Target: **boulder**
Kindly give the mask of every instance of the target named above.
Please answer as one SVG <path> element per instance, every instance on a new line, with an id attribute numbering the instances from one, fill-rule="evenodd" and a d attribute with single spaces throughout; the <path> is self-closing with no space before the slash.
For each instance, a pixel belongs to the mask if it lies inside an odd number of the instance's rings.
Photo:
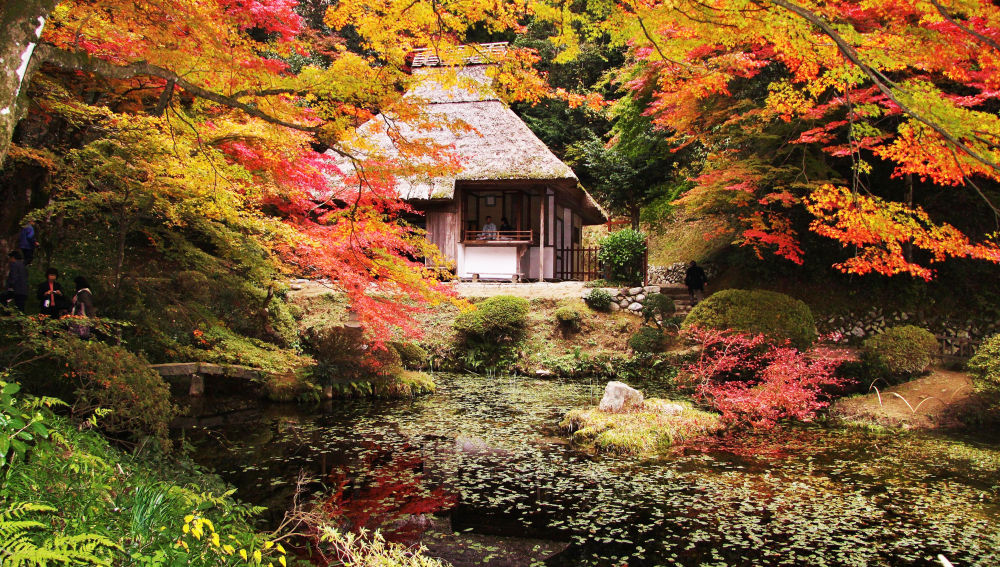
<path id="1" fill-rule="evenodd" d="M 620 307 L 624 309 L 624 308 L 628 308 L 630 303 L 629 299 L 622 299 L 619 304 Z"/>
<path id="2" fill-rule="evenodd" d="M 638 312 L 642 310 L 643 306 L 641 303 L 636 302 L 632 303 L 628 306 L 629 311 Z"/>
<path id="3" fill-rule="evenodd" d="M 598 407 L 599 411 L 612 412 L 621 412 L 636 409 L 642 409 L 644 400 L 643 394 L 639 391 L 619 381 L 612 381 L 607 384 L 604 395 Z"/>
<path id="4" fill-rule="evenodd" d="M 633 296 L 637 295 L 643 292 L 643 287 L 636 287 L 628 289 L 628 295 Z"/>
<path id="5" fill-rule="evenodd" d="M 640 294 L 635 297 L 635 301 L 637 302 L 641 302 L 645 301 L 646 297 L 646 295 L 644 294 Z"/>
<path id="6" fill-rule="evenodd" d="M 649 285 L 651 286 L 646 286 L 643 288 L 646 294 L 657 293 L 661 292 L 660 291 L 660 286 L 654 285 Z"/>

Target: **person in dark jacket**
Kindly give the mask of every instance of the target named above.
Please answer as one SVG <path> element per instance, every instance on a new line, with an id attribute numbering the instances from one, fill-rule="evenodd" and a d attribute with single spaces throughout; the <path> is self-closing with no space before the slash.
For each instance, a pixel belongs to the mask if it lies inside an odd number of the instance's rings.
<path id="1" fill-rule="evenodd" d="M 19 235 L 18 246 L 23 256 L 25 266 L 30 265 L 32 261 L 34 250 L 38 245 L 36 231 L 32 221 L 28 221 L 26 225 L 22 229 Z"/>
<path id="2" fill-rule="evenodd" d="M 705 272 L 701 267 L 697 265 L 696 261 L 692 260 L 686 271 L 684 282 L 688 289 L 691 298 L 693 302 L 697 303 L 700 299 L 704 297 L 704 287 L 707 282 L 707 277 Z"/>
<path id="3" fill-rule="evenodd" d="M 40 283 L 37 289 L 37 297 L 40 302 L 40 314 L 56 317 L 61 316 L 66 309 L 68 302 L 64 294 L 60 283 L 56 281 L 59 275 L 57 270 L 53 268 L 49 268 L 46 273 L 46 281 Z"/>
<path id="4" fill-rule="evenodd" d="M 23 257 L 20 251 L 15 250 L 9 253 L 10 262 L 9 267 L 9 271 L 6 282 L 6 297 L 12 299 L 17 309 L 24 313 L 28 294 L 28 276 L 26 267 L 22 260 Z"/>
<path id="5" fill-rule="evenodd" d="M 74 280 L 75 288 L 76 292 L 72 299 L 72 303 L 71 314 L 87 317 L 95 317 L 95 312 L 93 302 L 93 296 L 86 279 L 82 276 L 77 276 Z"/>

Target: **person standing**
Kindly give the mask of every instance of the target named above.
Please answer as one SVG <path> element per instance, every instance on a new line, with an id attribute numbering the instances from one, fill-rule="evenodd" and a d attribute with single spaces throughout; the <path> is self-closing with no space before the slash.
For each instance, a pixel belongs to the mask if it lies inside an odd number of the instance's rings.
<path id="1" fill-rule="evenodd" d="M 28 294 L 28 276 L 26 267 L 22 260 L 23 257 L 20 251 L 15 250 L 9 253 L 10 262 L 9 267 L 9 271 L 6 282 L 7 295 L 12 298 L 15 305 L 22 313 L 25 311 L 26 302 Z"/>
<path id="2" fill-rule="evenodd" d="M 93 301 L 93 296 L 86 279 L 82 276 L 77 276 L 74 281 L 76 291 L 72 299 L 71 315 L 87 317 L 95 317 Z"/>
<path id="3" fill-rule="evenodd" d="M 39 284 L 37 288 L 37 297 L 40 302 L 40 313 L 44 315 L 55 317 L 59 317 L 67 302 L 63 293 L 62 288 L 60 283 L 56 281 L 59 275 L 57 270 L 53 268 L 49 268 L 46 273 L 46 280 Z"/>
<path id="4" fill-rule="evenodd" d="M 29 220 L 19 233 L 18 246 L 23 256 L 24 264 L 26 266 L 30 265 L 33 259 L 34 249 L 38 246 L 37 235 L 33 222 Z"/>
<path id="5" fill-rule="evenodd" d="M 704 287 L 707 282 L 707 277 L 705 272 L 701 267 L 697 265 L 696 261 L 692 260 L 686 271 L 684 282 L 688 289 L 692 301 L 696 303 L 704 297 Z"/>

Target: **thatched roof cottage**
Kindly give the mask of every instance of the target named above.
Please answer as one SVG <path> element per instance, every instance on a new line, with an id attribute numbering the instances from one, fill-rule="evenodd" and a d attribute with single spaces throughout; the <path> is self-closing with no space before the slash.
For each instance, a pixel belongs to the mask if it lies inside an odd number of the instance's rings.
<path id="1" fill-rule="evenodd" d="M 414 75 L 421 79 L 406 96 L 418 97 L 428 105 L 427 112 L 440 117 L 443 127 L 417 132 L 404 122 L 388 122 L 380 115 L 360 127 L 366 143 L 391 156 L 394 144 L 385 130 L 390 123 L 397 135 L 430 138 L 437 144 L 452 145 L 462 167 L 457 173 L 429 178 L 416 175 L 397 178 L 398 195 L 425 215 L 413 221 L 427 229 L 429 239 L 449 258 L 455 260 L 458 277 L 490 279 L 570 279 L 580 275 L 583 261 L 579 252 L 582 226 L 605 223 L 607 219 L 599 205 L 584 191 L 572 170 L 558 159 L 492 91 L 486 72 L 487 65 L 476 63 L 478 58 L 468 59 L 460 69 L 442 67 L 431 53 L 417 53 L 412 64 Z M 502 43 L 479 46 L 487 50 L 502 49 Z M 341 163 L 341 170 L 350 170 L 350 163 Z"/>

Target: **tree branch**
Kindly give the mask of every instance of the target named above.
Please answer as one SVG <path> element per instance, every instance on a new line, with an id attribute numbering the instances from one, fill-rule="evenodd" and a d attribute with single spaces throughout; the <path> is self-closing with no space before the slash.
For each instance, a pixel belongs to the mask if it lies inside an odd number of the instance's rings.
<path id="1" fill-rule="evenodd" d="M 773 4 L 786 9 L 808 21 L 817 27 L 835 43 L 842 54 L 862 71 L 888 99 L 898 106 L 907 115 L 930 128 L 947 141 L 967 155 L 995 170 L 1000 171 L 1000 165 L 981 154 L 953 136 L 945 128 L 934 121 L 921 115 L 898 99 L 892 89 L 883 81 L 884 77 L 862 61 L 856 49 L 845 40 L 824 20 L 820 16 L 809 10 L 786 0 L 768 0 Z M 759 3 L 767 0 L 758 0 Z"/>
<path id="2" fill-rule="evenodd" d="M 963 25 L 959 22 L 936 0 L 929 0 L 943 18 L 963 31 L 978 39 L 996 51 L 1000 53 L 1000 44 L 988 37 L 975 31 L 970 28 Z"/>
<path id="3" fill-rule="evenodd" d="M 41 44 L 36 49 L 35 56 L 41 60 L 63 68 L 95 73 L 109 78 L 126 79 L 142 76 L 152 76 L 159 77 L 173 83 L 193 95 L 231 108 L 238 109 L 249 115 L 269 123 L 295 130 L 315 134 L 319 132 L 319 126 L 295 123 L 270 115 L 251 105 L 243 102 L 232 96 L 227 96 L 201 87 L 185 79 L 172 71 L 145 61 L 135 62 L 124 66 L 116 65 L 83 53 L 76 53 L 60 49 L 48 44 Z"/>

